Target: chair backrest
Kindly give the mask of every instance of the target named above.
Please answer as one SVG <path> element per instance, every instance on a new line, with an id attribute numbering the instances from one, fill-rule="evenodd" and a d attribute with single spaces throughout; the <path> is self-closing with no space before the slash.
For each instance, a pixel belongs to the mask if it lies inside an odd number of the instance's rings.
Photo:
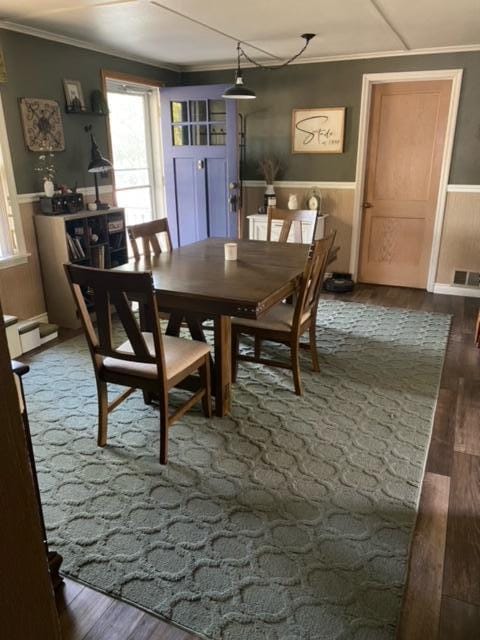
<path id="1" fill-rule="evenodd" d="M 298 226 L 299 232 L 298 237 L 300 242 L 303 242 L 302 222 L 309 222 L 314 225 L 317 217 L 317 211 L 313 210 L 285 210 L 272 207 L 268 207 L 267 212 L 267 241 L 271 241 L 272 225 L 272 221 L 281 221 L 282 225 L 278 242 L 287 242 L 288 237 L 293 223 Z"/>
<path id="2" fill-rule="evenodd" d="M 311 244 L 303 275 L 294 315 L 293 326 L 294 330 L 298 330 L 300 326 L 302 317 L 307 313 L 315 315 L 318 305 L 319 298 L 324 279 L 326 267 L 329 261 L 329 256 L 332 249 L 336 234 L 335 230 L 324 239 L 314 240 Z"/>
<path id="3" fill-rule="evenodd" d="M 162 252 L 159 240 L 158 234 L 165 234 L 166 250 L 171 252 L 172 248 L 172 242 L 167 218 L 162 218 L 139 224 L 126 227 L 134 256 L 137 261 L 140 257 L 140 251 L 136 240 L 141 238 L 143 246 L 143 255 L 148 258 L 151 254 L 158 255 Z"/>
<path id="4" fill-rule="evenodd" d="M 92 357 L 94 368 L 98 371 L 104 357 L 113 357 L 117 359 L 148 364 L 157 364 L 159 377 L 165 381 L 165 366 L 161 332 L 158 316 L 158 311 L 151 273 L 147 272 L 129 273 L 115 272 L 69 264 L 64 264 L 65 270 L 76 303 Z M 151 355 L 148 348 L 136 317 L 131 308 L 131 301 L 138 301 L 142 313 L 146 314 L 152 327 L 155 355 Z M 118 352 L 114 343 L 112 328 L 112 307 L 116 310 L 118 318 L 131 345 L 133 353 Z M 96 329 L 92 322 L 89 311 L 96 313 Z M 91 301 L 91 308 L 87 308 L 85 293 Z"/>

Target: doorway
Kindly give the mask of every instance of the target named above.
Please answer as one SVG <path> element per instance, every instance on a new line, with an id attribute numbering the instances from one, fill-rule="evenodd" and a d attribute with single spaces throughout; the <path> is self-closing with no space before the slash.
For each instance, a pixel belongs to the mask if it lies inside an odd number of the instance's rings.
<path id="1" fill-rule="evenodd" d="M 158 87 L 132 80 L 107 76 L 105 80 L 106 93 L 109 110 L 109 128 L 115 192 L 117 206 L 125 208 L 126 225 L 134 225 L 164 216 L 162 166 L 159 115 L 159 92 Z"/>
<path id="2" fill-rule="evenodd" d="M 222 99 L 225 85 L 204 85 L 200 86 L 161 88 L 162 135 L 165 170 L 165 189 L 167 212 L 173 242 L 175 246 L 182 246 L 210 237 L 234 237 L 237 232 L 237 217 L 239 190 L 238 171 L 237 111 L 235 101 Z"/>
<path id="3" fill-rule="evenodd" d="M 420 288 L 432 290 L 436 272 L 446 192 L 461 81 L 461 70 L 364 75 L 357 169 L 357 182 L 352 239 L 352 270 L 360 282 Z"/>

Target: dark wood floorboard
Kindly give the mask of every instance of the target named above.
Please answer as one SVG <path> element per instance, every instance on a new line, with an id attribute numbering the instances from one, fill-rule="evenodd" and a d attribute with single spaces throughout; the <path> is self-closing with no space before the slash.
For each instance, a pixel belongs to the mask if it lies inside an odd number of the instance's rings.
<path id="1" fill-rule="evenodd" d="M 442 600 L 442 611 L 440 621 L 440 627 L 438 640 L 478 640 L 480 637 L 480 608 L 455 599 L 444 596 Z"/>
<path id="2" fill-rule="evenodd" d="M 84 637 L 84 640 L 94 640 L 100 638 L 107 638 L 110 640 L 123 640 L 127 637 L 134 631 L 143 615 L 142 611 L 118 600 L 114 600 L 103 614 L 95 623 Z"/>
<path id="3" fill-rule="evenodd" d="M 480 457 L 456 452 L 454 456 L 451 479 L 450 499 L 446 550 L 445 557 L 444 594 L 459 600 L 480 606 Z"/>
<path id="4" fill-rule="evenodd" d="M 416 529 L 412 542 L 409 573 L 399 637 L 403 640 L 480 640 L 480 357 L 480 353 L 473 343 L 475 322 L 480 300 L 452 296 L 436 295 L 418 290 L 370 285 L 357 285 L 352 293 L 342 295 L 324 294 L 324 298 L 450 314 L 452 322 L 434 423 Z M 64 640 L 195 640 L 193 636 L 146 613 L 68 580 L 63 594 L 57 595 Z M 79 332 L 66 332 L 59 340 L 67 339 Z M 123 636 L 118 630 L 123 626 Z"/>
<path id="5" fill-rule="evenodd" d="M 424 479 L 417 521 L 411 547 L 407 585 L 398 634 L 398 640 L 436 640 L 441 610 L 444 555 L 448 514 L 450 477 L 426 472 Z"/>
<path id="6" fill-rule="evenodd" d="M 60 614 L 60 623 L 63 640 L 84 640 L 87 634 L 90 630 L 105 613 L 108 608 L 115 602 L 112 598 L 87 588 L 84 588 Z M 98 636 L 98 640 L 101 638 L 108 639 L 104 636 Z"/>
<path id="7" fill-rule="evenodd" d="M 459 383 L 459 391 L 457 401 L 457 406 L 455 428 L 455 451 L 472 455 L 480 456 L 480 378 L 469 378 L 471 379 L 460 378 Z"/>
<path id="8" fill-rule="evenodd" d="M 456 407 L 456 397 L 455 392 L 451 389 L 440 388 L 439 392 L 429 453 L 426 470 L 428 472 L 441 475 L 450 476 L 451 468 L 453 460 L 454 442 L 454 432 L 453 428 L 455 423 Z"/>

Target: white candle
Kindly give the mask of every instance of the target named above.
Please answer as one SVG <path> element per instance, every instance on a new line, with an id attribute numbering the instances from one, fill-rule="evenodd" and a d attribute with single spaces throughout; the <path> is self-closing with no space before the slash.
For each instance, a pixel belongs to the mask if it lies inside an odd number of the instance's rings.
<path id="1" fill-rule="evenodd" d="M 235 243 L 226 243 L 224 246 L 225 256 L 225 260 L 231 260 L 229 261 L 237 260 L 237 244 Z"/>

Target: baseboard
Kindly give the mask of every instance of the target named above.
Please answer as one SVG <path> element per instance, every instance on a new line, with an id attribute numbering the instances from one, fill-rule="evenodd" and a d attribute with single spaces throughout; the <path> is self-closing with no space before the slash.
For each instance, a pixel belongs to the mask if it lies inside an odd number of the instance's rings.
<path id="1" fill-rule="evenodd" d="M 480 298 L 480 288 L 454 285 L 449 284 L 435 283 L 433 289 L 433 293 L 438 294 L 450 295 L 457 296 Z"/>

